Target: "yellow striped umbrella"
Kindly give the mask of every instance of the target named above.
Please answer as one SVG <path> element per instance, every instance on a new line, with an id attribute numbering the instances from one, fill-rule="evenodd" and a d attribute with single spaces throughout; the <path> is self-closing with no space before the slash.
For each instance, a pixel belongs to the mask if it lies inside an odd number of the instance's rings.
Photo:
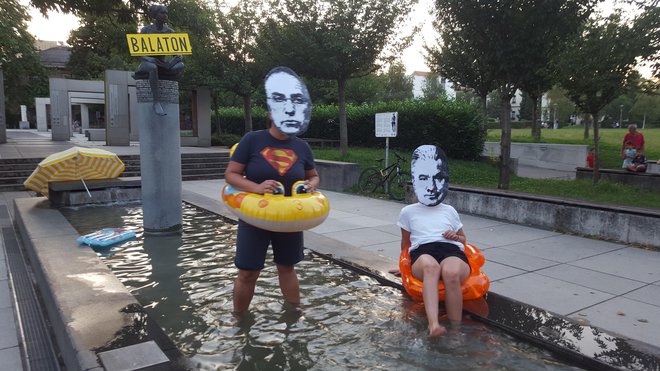
<path id="1" fill-rule="evenodd" d="M 85 179 L 101 179 L 116 178 L 123 172 L 125 168 L 124 164 L 116 154 L 102 149 L 78 147 L 74 147 L 64 151 L 52 154 L 40 162 L 37 167 L 24 183 L 25 187 L 45 195 L 48 195 L 48 182 L 52 181 L 81 180 L 86 189 Z"/>

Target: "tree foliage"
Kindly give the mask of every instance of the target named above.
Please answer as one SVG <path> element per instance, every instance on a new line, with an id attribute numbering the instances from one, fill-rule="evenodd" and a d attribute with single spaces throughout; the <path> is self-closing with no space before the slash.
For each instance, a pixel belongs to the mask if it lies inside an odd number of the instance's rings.
<path id="1" fill-rule="evenodd" d="M 218 81 L 219 87 L 233 93 L 242 98 L 244 112 L 245 132 L 252 131 L 252 97 L 255 91 L 261 87 L 267 68 L 255 55 L 255 50 L 258 49 L 257 42 L 259 32 L 263 18 L 262 2 L 258 0 L 247 0 L 241 2 L 224 12 L 216 5 L 216 21 L 218 26 L 215 32 L 212 44 L 214 65 L 216 70 L 210 73 Z"/>
<path id="2" fill-rule="evenodd" d="M 47 95 L 47 80 L 45 72 L 40 63 L 39 57 L 34 45 L 34 39 L 27 30 L 27 24 L 30 19 L 27 9 L 15 0 L 0 0 L 0 36 L 0 67 L 3 71 L 5 82 L 5 93 L 7 117 L 7 123 L 17 121 L 20 113 L 20 105 L 34 106 L 34 97 Z"/>
<path id="3" fill-rule="evenodd" d="M 410 38 L 401 38 L 399 31 L 412 5 L 415 0 L 379 0 L 360 2 L 349 0 L 273 0 L 270 6 L 273 11 L 273 18 L 268 20 L 261 35 L 260 49 L 265 60 L 269 60 L 275 65 L 287 65 L 299 73 L 311 77 L 337 81 L 340 112 L 340 147 L 342 154 L 346 155 L 348 148 L 348 135 L 346 121 L 345 90 L 347 80 L 373 73 L 381 67 L 382 63 L 395 57 L 394 53 L 384 54 L 384 50 L 389 49 L 398 51 L 410 42 Z"/>
<path id="4" fill-rule="evenodd" d="M 113 14 L 100 16 L 92 13 L 79 13 L 80 25 L 77 29 L 72 30 L 67 42 L 72 47 L 70 57 L 67 66 L 75 79 L 102 79 L 106 69 L 129 70 L 135 67 L 136 62 L 128 53 L 126 45 L 126 33 L 136 33 L 137 25 L 137 16 L 133 17 L 127 21 L 122 22 Z"/>
<path id="5" fill-rule="evenodd" d="M 647 33 L 640 33 L 640 24 L 629 24 L 622 22 L 620 14 L 614 13 L 606 19 L 596 18 L 590 21 L 580 36 L 575 38 L 567 44 L 566 48 L 556 63 L 560 72 L 560 84 L 566 91 L 567 95 L 581 111 L 591 115 L 594 122 L 594 148 L 595 152 L 594 183 L 598 182 L 599 174 L 599 152 L 598 127 L 597 123 L 600 111 L 609 103 L 627 90 L 635 79 L 636 73 L 634 69 L 638 58 L 648 56 L 649 51 Z M 588 136 L 588 127 L 585 123 L 585 140 Z"/>
<path id="6" fill-rule="evenodd" d="M 562 34 L 561 27 L 568 27 L 569 32 L 575 25 L 567 26 L 555 17 L 569 16 L 573 13 L 571 20 L 588 15 L 596 0 L 569 0 L 548 2 L 544 0 L 510 0 L 492 1 L 470 0 L 436 0 L 435 19 L 434 25 L 439 32 L 442 42 L 435 48 L 427 48 L 429 63 L 446 76 L 462 85 L 472 88 L 483 98 L 482 107 L 485 111 L 485 98 L 487 93 L 497 86 L 501 101 L 500 121 L 502 130 L 501 141 L 501 155 L 499 188 L 508 188 L 509 176 L 511 100 L 517 88 L 524 84 L 540 85 L 539 79 L 533 75 L 543 69 L 547 59 L 544 53 L 540 56 L 532 55 L 539 47 L 548 47 L 549 39 Z"/>

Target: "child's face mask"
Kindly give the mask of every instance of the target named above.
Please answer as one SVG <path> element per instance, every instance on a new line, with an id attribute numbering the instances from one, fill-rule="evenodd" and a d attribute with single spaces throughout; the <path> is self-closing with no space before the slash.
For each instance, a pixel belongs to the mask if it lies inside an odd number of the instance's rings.
<path id="1" fill-rule="evenodd" d="M 439 148 L 432 145 L 424 145 L 417 148 L 413 153 L 413 157 L 411 165 L 412 173 L 412 181 L 414 190 L 419 202 L 427 206 L 435 206 L 441 203 L 448 193 L 448 168 L 446 154 Z"/>

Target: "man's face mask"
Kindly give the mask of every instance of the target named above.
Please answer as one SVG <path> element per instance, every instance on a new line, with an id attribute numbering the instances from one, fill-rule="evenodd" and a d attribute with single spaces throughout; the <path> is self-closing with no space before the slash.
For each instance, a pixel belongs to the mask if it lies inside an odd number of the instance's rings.
<path id="1" fill-rule="evenodd" d="M 310 122 L 312 105 L 308 91 L 303 81 L 290 69 L 286 67 L 276 67 L 267 74 L 265 81 L 265 88 L 267 99 L 268 110 L 276 128 L 288 136 L 298 136 L 305 132 Z"/>
<path id="2" fill-rule="evenodd" d="M 439 148 L 432 145 L 422 145 L 414 151 L 411 165 L 412 173 L 412 181 L 414 190 L 419 202 L 427 206 L 435 206 L 441 203 L 448 193 L 448 168 L 446 154 Z"/>

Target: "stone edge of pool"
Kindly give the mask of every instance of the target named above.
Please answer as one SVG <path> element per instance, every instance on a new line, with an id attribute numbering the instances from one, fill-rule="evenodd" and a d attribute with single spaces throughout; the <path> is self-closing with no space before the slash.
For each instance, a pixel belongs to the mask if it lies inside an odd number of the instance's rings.
<path id="1" fill-rule="evenodd" d="M 21 236 L 23 247 L 27 252 L 62 358 L 69 370 L 100 370 L 104 368 L 98 354 L 120 348 L 129 349 L 131 345 L 142 344 L 152 339 L 170 359 L 168 370 L 186 368 L 186 360 L 167 336 L 146 314 L 136 300 L 90 248 L 77 246 L 78 234 L 60 212 L 45 198 L 23 198 L 14 201 L 17 228 Z M 467 303 L 465 309 L 472 317 L 546 349 L 560 357 L 582 367 L 593 369 L 660 369 L 660 349 L 648 344 L 634 343 L 620 337 L 589 326 L 582 326 L 561 316 L 491 293 L 483 300 L 491 310 L 484 315 L 483 304 Z M 309 231 L 305 235 L 305 244 L 310 250 L 357 272 L 374 278 L 383 284 L 402 289 L 400 280 L 393 280 L 384 273 L 391 268 L 391 261 L 374 254 Z M 561 335 L 562 326 L 581 326 L 589 331 L 594 331 L 603 339 L 615 339 L 607 345 L 614 344 L 616 357 L 594 356 L 581 351 Z M 195 206 L 235 221 L 236 217 L 205 197 L 184 192 L 184 200 Z M 525 326 L 522 322 L 508 316 L 505 312 L 517 312 L 545 320 Z M 134 333 L 134 326 L 140 326 L 147 335 L 139 338 L 128 338 L 123 334 Z"/>
<path id="2" fill-rule="evenodd" d="M 22 198 L 14 200 L 16 226 L 21 237 L 23 247 L 27 253 L 41 298 L 55 337 L 62 360 L 68 370 L 100 370 L 114 368 L 106 362 L 134 362 L 133 367 L 141 368 L 155 365 L 169 358 L 169 369 L 185 369 L 185 359 L 160 327 L 147 315 L 134 297 L 104 263 L 97 256 L 91 248 L 77 246 L 78 234 L 62 214 L 45 198 Z M 117 356 L 117 349 L 125 349 L 125 354 Z M 153 341 L 159 347 L 147 346 Z M 148 347 L 136 347 L 139 343 Z"/>

